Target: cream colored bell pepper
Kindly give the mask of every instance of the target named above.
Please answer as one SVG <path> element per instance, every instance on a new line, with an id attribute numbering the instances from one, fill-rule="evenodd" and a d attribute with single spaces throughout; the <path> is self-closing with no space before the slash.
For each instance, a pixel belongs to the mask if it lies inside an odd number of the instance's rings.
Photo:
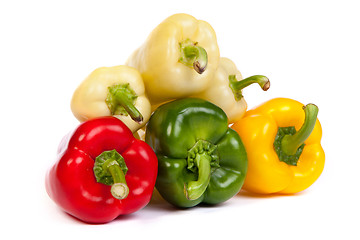
<path id="1" fill-rule="evenodd" d="M 270 85 L 269 79 L 266 77 L 261 75 L 257 75 L 244 79 L 234 63 L 230 59 L 221 57 L 220 60 L 219 66 L 217 70 L 211 83 L 206 90 L 198 94 L 193 95 L 193 97 L 201 98 L 209 101 L 222 108 L 227 115 L 229 119 L 229 123 L 233 123 L 237 121 L 242 118 L 245 113 L 247 109 L 247 104 L 242 94 L 242 90 L 247 86 L 253 83 L 258 83 L 263 90 L 265 91 L 269 89 Z"/>
<path id="2" fill-rule="evenodd" d="M 71 109 L 75 117 L 82 122 L 92 118 L 103 116 L 110 116 L 112 115 L 118 118 L 128 126 L 132 132 L 135 132 L 146 124 L 150 117 L 151 111 L 151 106 L 149 101 L 145 94 L 145 88 L 140 73 L 134 68 L 123 65 L 110 67 L 102 67 L 95 70 L 78 86 L 73 95 L 71 102 Z"/>
<path id="3" fill-rule="evenodd" d="M 158 104 L 170 100 L 185 97 L 195 94 L 202 91 L 207 88 L 218 66 L 219 58 L 219 50 L 216 35 L 212 27 L 207 22 L 197 19 L 192 16 L 185 14 L 176 14 L 167 18 L 152 31 L 143 45 L 134 52 L 129 58 L 126 64 L 139 70 L 143 78 L 145 85 L 147 94 L 152 105 Z"/>

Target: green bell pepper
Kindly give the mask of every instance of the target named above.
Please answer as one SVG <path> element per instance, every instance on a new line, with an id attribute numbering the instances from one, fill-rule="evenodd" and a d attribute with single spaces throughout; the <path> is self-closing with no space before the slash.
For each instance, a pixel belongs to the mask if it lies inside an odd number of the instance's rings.
<path id="1" fill-rule="evenodd" d="M 239 192 L 243 184 L 247 169 L 247 157 L 245 149 L 239 136 L 235 131 L 228 127 L 228 118 L 222 109 L 205 100 L 193 98 L 186 98 L 167 103 L 159 107 L 150 118 L 146 130 L 145 140 L 154 150 L 158 158 L 158 175 L 156 183 L 156 187 L 163 198 L 173 205 L 184 208 L 195 206 L 202 202 L 208 204 L 215 204 L 223 202 L 229 199 Z"/>

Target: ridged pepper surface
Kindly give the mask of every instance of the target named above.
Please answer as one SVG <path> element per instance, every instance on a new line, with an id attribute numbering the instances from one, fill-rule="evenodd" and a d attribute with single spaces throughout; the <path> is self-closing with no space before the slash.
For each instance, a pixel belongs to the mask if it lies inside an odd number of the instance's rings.
<path id="1" fill-rule="evenodd" d="M 193 207 L 200 203 L 215 204 L 228 200 L 239 192 L 243 184 L 247 168 L 247 156 L 242 142 L 238 134 L 228 126 L 228 120 L 224 111 L 215 105 L 205 100 L 193 98 L 186 98 L 167 103 L 159 107 L 150 118 L 146 130 L 146 141 L 154 150 L 158 158 L 158 175 L 156 183 L 156 187 L 163 198 L 172 204 L 179 207 Z"/>
<path id="2" fill-rule="evenodd" d="M 123 122 L 114 117 L 100 117 L 83 122 L 71 133 L 64 137 L 59 146 L 58 153 L 58 159 L 46 175 L 46 189 L 51 199 L 64 211 L 85 222 L 92 223 L 105 223 L 111 221 L 121 215 L 132 213 L 146 206 L 150 201 L 154 188 L 157 172 L 157 161 L 155 153 L 146 143 L 133 137 L 132 133 Z"/>
<path id="3" fill-rule="evenodd" d="M 296 100 L 285 98 L 276 98 L 266 102 L 255 108 L 247 112 L 244 117 L 231 127 L 238 132 L 242 139 L 248 154 L 248 170 L 243 189 L 251 192 L 265 194 L 277 193 L 282 194 L 290 194 L 299 192 L 305 190 L 315 182 L 319 177 L 323 170 L 325 162 L 325 154 L 321 145 L 322 129 L 319 120 L 317 119 L 318 107 L 313 104 L 304 105 Z"/>

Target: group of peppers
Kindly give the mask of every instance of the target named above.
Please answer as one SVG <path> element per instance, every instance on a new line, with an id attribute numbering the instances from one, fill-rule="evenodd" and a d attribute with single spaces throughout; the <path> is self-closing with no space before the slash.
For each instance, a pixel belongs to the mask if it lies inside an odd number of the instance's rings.
<path id="1" fill-rule="evenodd" d="M 74 92 L 71 104 L 71 111 L 81 123 L 74 131 L 63 138 L 58 149 L 58 160 L 46 175 L 46 189 L 50 197 L 67 213 L 85 222 L 94 223 L 106 223 L 121 215 L 135 212 L 148 204 L 155 187 L 164 199 L 175 206 L 182 208 L 194 207 L 200 203 L 213 204 L 224 202 L 238 193 L 241 188 L 247 191 L 261 194 L 282 193 L 286 194 L 299 192 L 309 187 L 320 175 L 324 167 L 325 155 L 320 143 L 322 132 L 317 116 L 318 109 L 314 104 L 303 105 L 295 100 L 283 98 L 273 99 L 248 112 L 242 93 L 242 88 L 257 82 L 265 92 L 271 84 L 265 76 L 257 75 L 244 79 L 233 62 L 226 58 L 220 58 L 215 32 L 209 24 L 186 14 L 175 14 L 166 19 L 152 31 L 144 44 L 131 55 L 125 65 L 98 68 L 89 75 Z"/>

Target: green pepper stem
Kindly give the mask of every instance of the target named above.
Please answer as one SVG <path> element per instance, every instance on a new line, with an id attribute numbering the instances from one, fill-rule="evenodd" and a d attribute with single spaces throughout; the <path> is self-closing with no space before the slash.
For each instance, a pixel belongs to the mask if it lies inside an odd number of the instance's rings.
<path id="1" fill-rule="evenodd" d="M 197 73 L 202 74 L 206 69 L 208 62 L 208 56 L 206 51 L 203 47 L 199 46 L 197 42 L 194 42 L 189 39 L 187 39 L 179 43 L 180 47 L 180 55 L 179 62 L 183 63 L 185 65 L 194 69 Z"/>
<path id="2" fill-rule="evenodd" d="M 186 198 L 190 200 L 195 200 L 199 198 L 205 191 L 210 181 L 211 167 L 210 162 L 211 164 L 211 155 L 210 157 L 207 153 L 203 153 L 201 154 L 197 154 L 195 160 L 198 170 L 198 179 L 195 181 L 191 181 L 184 187 L 185 191 Z"/>
<path id="3" fill-rule="evenodd" d="M 291 135 L 287 135 L 283 137 L 281 144 L 281 148 L 284 153 L 288 155 L 294 155 L 297 151 L 300 146 L 306 141 L 312 132 L 315 126 L 317 118 L 318 112 L 318 108 L 316 105 L 312 104 L 307 104 L 307 105 L 303 107 L 303 108 L 305 112 L 305 118 L 304 122 L 302 126 L 295 134 Z"/>
<path id="4" fill-rule="evenodd" d="M 265 91 L 267 91 L 270 87 L 270 83 L 269 79 L 265 76 L 261 75 L 255 75 L 239 81 L 238 82 L 235 75 L 229 75 L 229 83 L 230 87 L 232 90 L 236 101 L 238 101 L 243 97 L 242 92 L 243 89 L 248 86 L 254 83 L 256 83 Z"/>
<path id="5" fill-rule="evenodd" d="M 107 167 L 112 177 L 114 182 L 111 187 L 111 192 L 114 198 L 121 199 L 123 199 L 127 197 L 129 193 L 129 189 L 126 183 L 125 176 L 125 175 L 122 170 L 118 163 L 114 160 L 107 160 L 110 162 L 103 165 L 107 165 L 103 167 Z"/>
<path id="6" fill-rule="evenodd" d="M 108 88 L 109 90 L 108 95 L 105 101 L 112 115 L 125 115 L 129 114 L 132 119 L 140 124 L 143 120 L 143 116 L 139 111 L 134 105 L 134 101 L 137 97 L 134 91 L 130 88 L 129 84 L 122 84 L 118 85 L 115 85 Z"/>

